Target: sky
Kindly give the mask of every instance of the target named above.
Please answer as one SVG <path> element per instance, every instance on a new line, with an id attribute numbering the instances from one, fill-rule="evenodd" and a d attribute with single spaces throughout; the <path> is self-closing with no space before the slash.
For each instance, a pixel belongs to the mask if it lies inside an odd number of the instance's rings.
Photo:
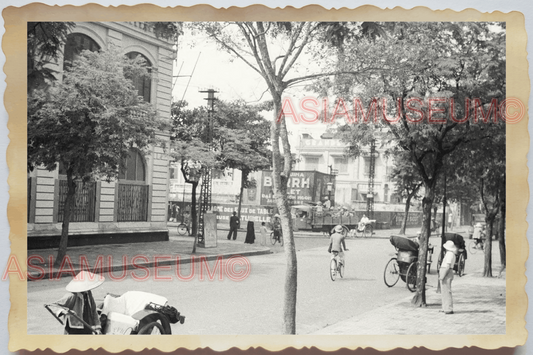
<path id="1" fill-rule="evenodd" d="M 251 105 L 271 100 L 265 81 L 258 73 L 240 59 L 226 52 L 216 48 L 215 44 L 207 40 L 201 35 L 191 35 L 187 33 L 179 39 L 177 59 L 174 68 L 174 73 L 173 96 L 174 100 L 184 100 L 188 102 L 190 108 L 206 105 L 207 94 L 199 92 L 211 87 L 217 91 L 216 98 L 227 101 L 242 100 Z M 297 144 L 298 133 L 302 132 L 311 133 L 314 138 L 318 138 L 328 126 L 321 124 L 295 124 L 289 119 L 287 125 L 290 133 L 291 146 Z M 286 95 L 300 98 L 306 95 L 301 85 L 286 91 Z M 273 44 L 270 48 L 272 57 L 276 52 L 281 53 L 279 45 Z M 262 112 L 263 116 L 269 120 L 273 120 L 273 112 Z M 308 61 L 303 53 L 300 58 L 304 61 Z M 295 70 L 291 70 L 290 74 L 295 73 Z"/>
<path id="2" fill-rule="evenodd" d="M 525 27 L 529 35 L 529 40 L 527 45 L 530 62 L 533 51 L 532 35 L 533 31 L 533 2 L 522 0 L 443 0 L 436 2 L 429 2 L 422 0 L 375 0 L 371 2 L 358 0 L 318 0 L 312 3 L 320 5 L 327 9 L 344 7 L 355 8 L 370 3 L 375 6 L 385 9 L 400 6 L 406 9 L 410 9 L 417 6 L 426 6 L 432 9 L 437 10 L 450 8 L 456 11 L 473 8 L 483 12 L 501 11 L 505 13 L 513 11 L 518 11 L 524 14 Z M 3 105 L 0 111 L 0 182 L 0 232 L 2 236 L 0 252 L 0 264 L 4 266 L 10 252 L 10 242 L 8 238 L 10 229 L 6 211 L 9 198 L 9 186 L 7 182 L 9 171 L 5 162 L 6 150 L 9 144 L 8 115 Z M 200 2 L 192 0 L 153 0 L 148 2 L 161 6 L 190 6 L 201 3 L 210 4 L 218 8 L 223 7 L 238 6 L 242 7 L 258 3 L 263 3 L 273 8 L 278 7 L 292 6 L 298 8 L 308 5 L 310 1 L 300 0 L 275 0 L 264 2 L 260 2 L 248 0 L 230 0 L 206 1 Z M 7 343 L 9 339 L 7 324 L 9 309 L 9 282 L 0 282 L 0 299 L 4 305 L 0 310 L 0 341 L 3 353 L 7 353 Z M 247 86 L 237 79 L 245 76 L 251 78 L 251 74 L 241 74 L 244 70 L 241 66 L 237 66 L 236 72 L 228 76 L 233 79 L 230 87 L 226 87 L 220 83 L 215 83 L 207 75 L 203 81 L 198 78 L 197 87 L 187 90 L 192 92 L 205 85 L 212 86 L 220 85 L 221 98 L 226 99 L 222 95 Z M 133 5 L 147 2 L 136 0 L 97 0 L 92 2 L 100 4 L 104 6 Z M 41 0 L 40 2 L 51 5 L 82 5 L 89 2 L 85 0 Z M 19 7 L 34 2 L 30 0 L 1 0 L 2 9 L 11 6 Z M 207 64 L 203 64 L 202 74 L 214 71 L 227 73 L 229 66 L 223 68 L 219 62 L 210 69 Z M 242 98 L 257 99 L 257 97 L 250 94 L 261 93 L 263 89 L 250 89 L 237 91 Z M 193 59 L 187 58 L 187 64 L 190 70 L 183 69 L 182 73 L 190 74 L 197 56 L 193 54 L 188 55 Z M 526 348 L 519 349 L 519 354 L 526 354 L 527 347 L 532 354 L 533 344 L 533 337 L 529 336 Z M 533 226 L 533 204 L 529 203 L 528 210 L 528 223 Z M 0 90 L 3 94 L 5 88 L 5 73 L 0 70 Z M 529 258 L 527 264 L 529 280 L 532 280 L 533 258 Z M 533 319 L 532 312 L 528 312 L 526 319 L 527 323 L 526 327 L 532 330 Z M 0 35 L 5 33 L 3 18 L 0 17 Z M 5 56 L 0 51 L 0 63 L 3 67 L 5 61 Z M 529 169 L 533 172 L 533 159 L 528 157 Z M 533 78 L 533 66 L 529 66 L 529 79 Z M 531 296 L 533 289 L 530 282 L 526 288 Z M 533 255 L 533 243 L 530 243 L 529 255 Z M 533 131 L 533 120 L 529 121 L 529 130 Z M 184 59 L 185 54 L 178 58 L 179 62 Z M 530 94 L 530 103 L 533 96 L 533 90 Z M 533 177 L 528 180 L 533 185 Z M 185 99 L 193 101 L 193 97 Z M 201 97 L 194 100 L 201 101 Z"/>

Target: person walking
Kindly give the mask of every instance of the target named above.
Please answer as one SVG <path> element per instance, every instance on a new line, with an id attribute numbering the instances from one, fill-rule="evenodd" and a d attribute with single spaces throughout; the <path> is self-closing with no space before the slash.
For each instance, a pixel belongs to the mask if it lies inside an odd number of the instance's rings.
<path id="1" fill-rule="evenodd" d="M 252 221 L 248 221 L 247 228 L 247 232 L 246 236 L 245 241 L 244 243 L 253 244 L 255 241 L 255 233 L 254 224 Z"/>
<path id="2" fill-rule="evenodd" d="M 231 240 L 231 236 L 233 232 L 233 240 L 236 240 L 237 236 L 237 232 L 240 224 L 240 221 L 238 217 L 236 212 L 233 212 L 232 218 L 231 216 L 230 219 L 230 229 L 228 234 L 227 237 L 228 240 Z"/>
<path id="3" fill-rule="evenodd" d="M 454 271 L 453 268 L 455 263 L 456 255 L 458 251 L 457 248 L 452 240 L 448 240 L 443 246 L 446 251 L 439 270 L 439 279 L 442 285 L 442 290 L 441 294 L 442 298 L 442 311 L 446 314 L 453 314 L 453 302 L 451 285 L 453 278 Z"/>

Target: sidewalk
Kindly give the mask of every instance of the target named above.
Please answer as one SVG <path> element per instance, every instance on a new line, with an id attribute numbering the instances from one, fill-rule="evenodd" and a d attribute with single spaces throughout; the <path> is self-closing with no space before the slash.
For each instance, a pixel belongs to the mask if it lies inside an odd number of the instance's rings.
<path id="1" fill-rule="evenodd" d="M 102 269 L 105 274 L 110 271 L 118 273 L 121 271 L 134 269 L 140 266 L 149 267 L 160 266 L 175 265 L 179 259 L 180 265 L 199 261 L 202 257 L 209 261 L 214 260 L 221 256 L 225 259 L 235 255 L 246 256 L 266 254 L 271 254 L 270 248 L 256 244 L 244 244 L 242 240 L 230 241 L 225 238 L 226 231 L 222 230 L 218 232 L 217 247 L 211 248 L 196 247 L 196 253 L 192 254 L 194 238 L 189 236 L 179 236 L 175 228 L 169 226 L 170 233 L 169 241 L 120 244 L 96 245 L 73 247 L 67 248 L 67 253 L 75 274 L 81 271 L 84 256 L 86 258 L 89 270 L 93 270 L 99 258 L 102 264 Z M 57 249 L 28 250 L 28 258 L 35 257 L 29 260 L 34 267 L 28 267 L 29 280 L 68 277 L 72 276 L 71 268 L 67 261 L 63 267 L 59 276 L 60 267 L 50 266 L 49 259 L 55 260 L 57 253 Z M 39 261 L 38 256 L 45 260 L 44 264 Z"/>
<path id="2" fill-rule="evenodd" d="M 481 271 L 461 277 L 455 276 L 452 285 L 454 308 L 454 314 L 447 315 L 439 311 L 441 307 L 441 294 L 436 294 L 436 285 L 427 285 L 426 292 L 426 299 L 427 307 L 414 307 L 411 303 L 414 293 L 395 303 L 372 310 L 351 318 L 326 327 L 314 333 L 322 335 L 418 335 L 441 334 L 506 334 L 506 292 L 505 273 L 500 277 L 487 278 L 481 277 Z M 499 265 L 494 265 L 494 270 L 499 270 Z"/>

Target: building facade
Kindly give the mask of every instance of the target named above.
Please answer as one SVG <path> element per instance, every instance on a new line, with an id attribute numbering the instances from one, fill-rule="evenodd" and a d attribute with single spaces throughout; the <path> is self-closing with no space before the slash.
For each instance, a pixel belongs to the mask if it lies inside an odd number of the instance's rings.
<path id="1" fill-rule="evenodd" d="M 132 150 L 126 163 L 126 171 L 122 172 L 114 182 L 96 181 L 84 184 L 78 183 L 75 207 L 71 219 L 69 230 L 69 245 L 100 244 L 124 242 L 168 240 L 167 215 L 169 177 L 169 158 L 162 148 L 153 146 L 147 154 Z M 151 68 L 152 78 L 135 80 L 139 95 L 155 107 L 159 116 L 166 119 L 170 118 L 173 54 L 172 43 L 157 37 L 144 22 L 79 22 L 69 35 L 63 52 L 64 56 L 55 67 L 60 74 L 65 64 L 83 49 L 95 51 L 106 48 L 111 43 L 120 47 L 125 55 L 131 58 L 139 56 L 144 58 L 147 66 Z M 66 195 L 66 177 L 60 167 L 52 172 L 38 167 L 28 174 L 28 219 L 27 228 L 29 249 L 57 246 L 61 232 L 64 202 Z M 160 131 L 158 139 L 169 140 L 169 133 Z M 61 73 L 57 79 L 61 81 Z"/>
<path id="2" fill-rule="evenodd" d="M 356 158 L 347 156 L 345 152 L 346 144 L 339 139 L 335 139 L 333 134 L 325 133 L 316 138 L 307 133 L 302 133 L 294 150 L 297 158 L 295 170 L 314 170 L 333 175 L 335 180 L 335 193 L 333 200 L 337 206 L 359 211 L 365 211 L 367 204 L 367 196 L 369 188 L 370 162 L 370 151 L 365 151 Z M 403 211 L 404 207 L 400 199 L 395 193 L 394 183 L 390 179 L 393 163 L 392 159 L 385 156 L 383 147 L 378 141 L 376 145 L 374 183 L 374 211 Z"/>

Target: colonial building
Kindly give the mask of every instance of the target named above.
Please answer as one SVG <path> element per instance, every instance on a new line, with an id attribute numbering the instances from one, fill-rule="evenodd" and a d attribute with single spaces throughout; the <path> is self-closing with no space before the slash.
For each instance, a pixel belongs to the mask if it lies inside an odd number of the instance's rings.
<path id="1" fill-rule="evenodd" d="M 72 215 L 69 231 L 69 245 L 96 244 L 141 241 L 168 240 L 167 218 L 169 158 L 160 147 L 153 147 L 147 155 L 133 149 L 126 163 L 127 170 L 121 173 L 117 180 L 111 182 L 97 181 L 85 184 L 79 183 L 75 199 L 76 205 Z M 63 52 L 65 57 L 57 63 L 56 70 L 61 73 L 64 63 L 73 59 L 80 50 L 85 49 L 94 51 L 104 49 L 111 43 L 119 46 L 124 54 L 132 58 L 140 56 L 145 59 L 153 74 L 151 79 L 137 80 L 135 84 L 141 96 L 155 107 L 159 116 L 164 119 L 170 117 L 173 53 L 171 42 L 156 37 L 144 22 L 79 22 L 69 35 Z M 38 167 L 28 175 L 28 248 L 39 248 L 57 245 L 61 231 L 64 204 L 67 190 L 66 177 L 60 168 L 51 172 Z M 159 132 L 160 139 L 169 140 L 169 135 L 165 132 Z"/>
<path id="2" fill-rule="evenodd" d="M 297 157 L 297 162 L 294 170 L 314 170 L 332 175 L 335 181 L 335 190 L 333 198 L 336 205 L 362 211 L 366 209 L 370 170 L 370 151 L 365 151 L 358 157 L 354 158 L 346 155 L 346 144 L 339 139 L 335 139 L 333 134 L 327 133 L 315 137 L 308 133 L 302 133 L 298 143 L 294 149 Z M 394 185 L 390 178 L 393 162 L 384 155 L 384 149 L 378 141 L 376 144 L 374 182 L 374 211 L 403 211 L 403 205 L 394 192 Z"/>

